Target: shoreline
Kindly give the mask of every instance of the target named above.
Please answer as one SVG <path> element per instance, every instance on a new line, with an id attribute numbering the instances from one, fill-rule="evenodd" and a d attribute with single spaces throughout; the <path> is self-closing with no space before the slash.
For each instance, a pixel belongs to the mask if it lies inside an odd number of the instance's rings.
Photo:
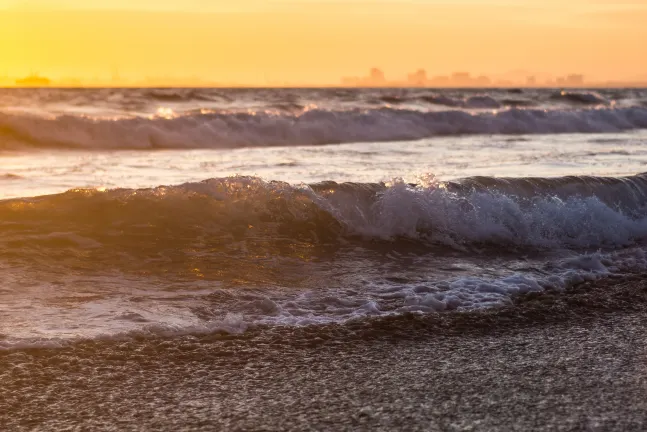
<path id="1" fill-rule="evenodd" d="M 0 402 L 0 424 L 11 430 L 48 430 L 78 427 L 96 430 L 532 430 L 640 430 L 647 425 L 647 325 L 647 278 L 638 275 L 632 278 L 581 284 L 563 293 L 536 294 L 517 297 L 514 306 L 476 313 L 453 313 L 359 321 L 345 326 L 255 331 L 240 336 L 218 335 L 165 339 L 82 343 L 68 348 L 19 350 L 0 354 L 0 381 L 5 395 Z"/>

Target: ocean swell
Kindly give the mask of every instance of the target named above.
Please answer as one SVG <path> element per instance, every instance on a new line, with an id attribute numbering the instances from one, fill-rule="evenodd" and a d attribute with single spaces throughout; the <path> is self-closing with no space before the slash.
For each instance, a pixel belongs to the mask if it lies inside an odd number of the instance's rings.
<path id="1" fill-rule="evenodd" d="M 7 310 L 0 349 L 27 346 L 50 346 L 83 339 L 162 337 L 219 332 L 241 333 L 250 326 L 297 326 L 346 322 L 360 318 L 479 309 L 511 304 L 515 295 L 546 290 L 563 290 L 580 283 L 645 271 L 647 264 L 644 241 L 647 237 L 646 175 L 621 178 L 586 177 L 498 179 L 480 176 L 441 184 L 430 177 L 423 185 L 398 182 L 366 184 L 325 182 L 298 186 L 251 177 L 231 177 L 150 189 L 74 190 L 62 194 L 0 201 L 0 272 L 4 284 L 0 292 Z"/>
<path id="2" fill-rule="evenodd" d="M 50 148 L 95 150 L 118 149 L 224 148 L 280 146 L 316 145 L 357 142 L 373 142 L 414 140 L 437 136 L 482 134 L 605 133 L 647 128 L 647 109 L 638 107 L 573 110 L 508 109 L 474 113 L 459 110 L 432 112 L 388 108 L 337 111 L 313 109 L 294 114 L 277 111 L 214 112 L 200 111 L 179 115 L 166 111 L 151 117 L 123 117 L 111 119 L 71 115 L 64 115 L 45 118 L 33 115 L 0 113 L 0 149 Z M 489 104 L 490 100 L 478 99 L 479 104 Z"/>
<path id="3" fill-rule="evenodd" d="M 388 184 L 340 184 L 333 182 L 297 186 L 250 177 L 232 177 L 151 189 L 75 190 L 63 194 L 32 198 L 0 201 L 0 237 L 5 256 L 35 250 L 51 258 L 51 249 L 78 248 L 106 252 L 156 256 L 163 253 L 168 256 L 188 250 L 193 254 L 221 254 L 229 259 L 257 254 L 264 250 L 280 256 L 294 256 L 299 248 L 340 247 L 351 241 L 391 241 L 404 238 L 421 244 L 463 249 L 475 246 L 505 246 L 526 249 L 589 249 L 623 247 L 647 238 L 647 178 L 643 175 L 623 178 L 571 177 L 556 179 L 516 179 L 470 178 L 455 182 L 412 185 L 398 181 Z"/>

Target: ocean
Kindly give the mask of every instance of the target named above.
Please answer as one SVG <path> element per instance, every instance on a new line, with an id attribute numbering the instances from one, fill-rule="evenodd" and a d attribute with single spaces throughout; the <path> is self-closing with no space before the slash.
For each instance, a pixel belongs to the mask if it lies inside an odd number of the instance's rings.
<path id="1" fill-rule="evenodd" d="M 3 89 L 0 96 L 0 430 L 10 430 L 634 430 L 645 429 L 644 384 L 647 248 L 647 89 L 470 89 Z"/>
<path id="2" fill-rule="evenodd" d="M 479 310 L 509 305 L 517 294 L 566 289 L 579 283 L 647 271 L 647 169 L 647 89 L 570 90 L 288 89 L 4 89 L 0 95 L 0 349 L 55 348 L 92 340 L 125 340 L 219 333 L 240 334 L 261 328 L 303 327 L 377 320 L 393 316 Z"/>

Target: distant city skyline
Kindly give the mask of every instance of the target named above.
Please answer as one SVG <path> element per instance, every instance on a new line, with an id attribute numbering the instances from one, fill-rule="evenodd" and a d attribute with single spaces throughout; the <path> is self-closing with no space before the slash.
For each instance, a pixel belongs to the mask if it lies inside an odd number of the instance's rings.
<path id="1" fill-rule="evenodd" d="M 142 79 L 130 79 L 122 76 L 116 68 L 110 76 L 96 77 L 89 79 L 70 77 L 54 78 L 35 72 L 25 76 L 15 77 L 0 74 L 0 86 L 7 87 L 125 87 L 425 87 L 434 88 L 455 87 L 476 88 L 499 87 L 595 87 L 616 86 L 647 87 L 647 76 L 643 79 L 613 80 L 601 81 L 588 80 L 584 74 L 572 73 L 561 76 L 537 75 L 530 72 L 519 70 L 496 76 L 459 71 L 444 75 L 431 75 L 425 68 L 420 68 L 402 77 L 390 79 L 388 74 L 380 68 L 374 66 L 363 76 L 350 76 L 324 83 L 293 82 L 277 80 L 263 83 L 227 82 L 212 81 L 195 77 L 146 77 Z"/>
<path id="2" fill-rule="evenodd" d="M 504 87 L 508 86 L 533 87 L 584 87 L 588 85 L 609 85 L 614 81 L 587 81 L 583 74 L 571 73 L 564 76 L 548 77 L 541 77 L 526 71 L 522 79 L 511 79 L 503 77 L 491 77 L 485 74 L 473 75 L 468 72 L 454 72 L 448 75 L 441 75 L 429 76 L 428 72 L 422 68 L 408 74 L 405 80 L 388 80 L 383 70 L 373 67 L 365 77 L 344 77 L 341 81 L 341 86 L 360 87 L 381 87 L 385 86 L 406 87 Z M 617 84 L 647 85 L 647 81 L 633 80 L 616 81 Z M 522 73 L 517 71 L 518 75 Z"/>

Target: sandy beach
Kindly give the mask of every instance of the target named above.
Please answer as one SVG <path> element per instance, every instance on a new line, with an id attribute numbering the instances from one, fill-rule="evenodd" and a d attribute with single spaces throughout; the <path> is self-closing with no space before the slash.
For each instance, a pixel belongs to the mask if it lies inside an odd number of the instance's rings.
<path id="1" fill-rule="evenodd" d="M 5 430 L 459 430 L 571 430 L 601 431 L 642 430 L 647 424 L 647 408 L 647 281 L 639 277 L 623 280 L 609 280 L 577 286 L 566 293 L 535 294 L 517 299 L 515 306 L 486 312 L 441 314 L 360 321 L 348 325 L 312 328 L 252 330 L 242 336 L 220 335 L 149 340 L 91 342 L 58 349 L 10 351 L 0 354 L 0 382 L 4 391 L 0 404 L 0 422 Z"/>

